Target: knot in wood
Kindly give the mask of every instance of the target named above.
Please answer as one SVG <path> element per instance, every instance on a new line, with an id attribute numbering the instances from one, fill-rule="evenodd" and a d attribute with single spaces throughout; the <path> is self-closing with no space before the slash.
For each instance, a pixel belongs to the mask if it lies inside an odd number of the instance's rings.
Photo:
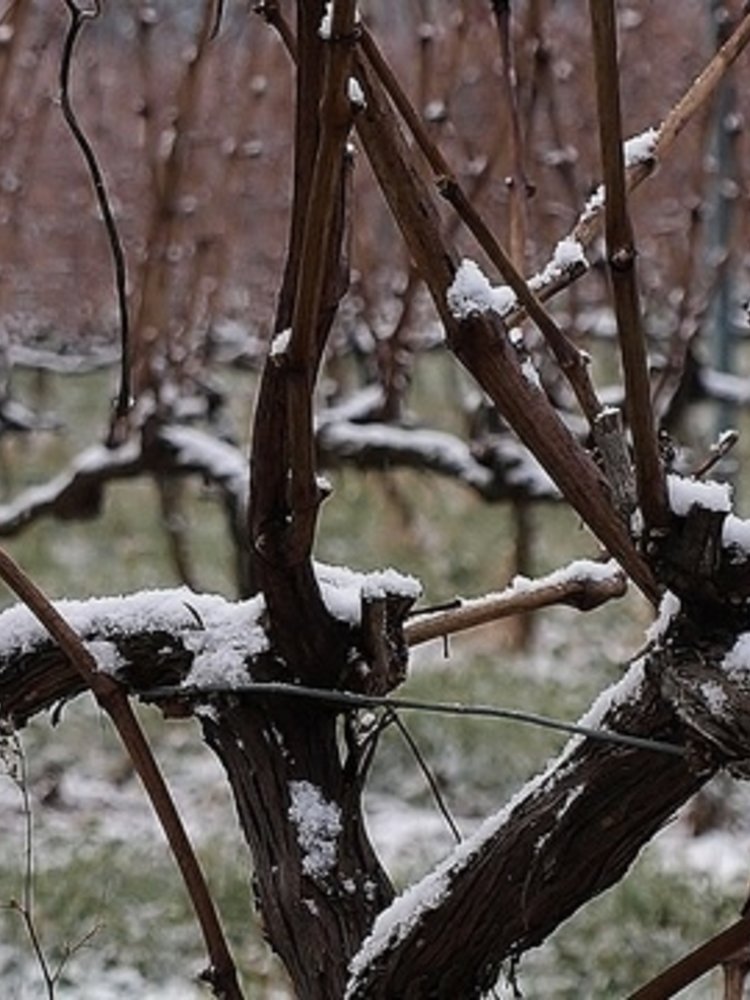
<path id="1" fill-rule="evenodd" d="M 633 265 L 636 255 L 636 251 L 631 244 L 626 246 L 618 247 L 609 257 L 610 266 L 612 270 L 620 272 L 629 270 Z"/>

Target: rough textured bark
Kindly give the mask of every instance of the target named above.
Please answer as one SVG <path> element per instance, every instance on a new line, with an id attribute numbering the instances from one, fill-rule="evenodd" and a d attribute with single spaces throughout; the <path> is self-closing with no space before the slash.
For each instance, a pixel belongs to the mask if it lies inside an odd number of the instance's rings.
<path id="1" fill-rule="evenodd" d="M 300 997 L 323 1000 L 343 995 L 349 959 L 355 954 L 375 917 L 392 898 L 392 888 L 371 847 L 363 825 L 360 796 L 363 778 L 357 752 L 342 760 L 338 744 L 338 720 L 335 712 L 281 707 L 277 702 L 250 705 L 237 699 L 217 703 L 217 722 L 209 716 L 201 717 L 205 737 L 226 768 L 244 832 L 253 854 L 255 891 L 267 935 L 290 974 Z M 340 815 L 341 829 L 335 840 L 335 862 L 324 876 L 306 874 L 297 828 L 290 818 L 290 789 L 295 781 L 309 782 Z"/>
<path id="2" fill-rule="evenodd" d="M 563 756 L 541 782 L 522 797 L 468 862 L 447 873 L 445 893 L 435 907 L 427 910 L 411 929 L 390 946 L 368 966 L 349 993 L 350 998 L 420 998 L 479 997 L 495 983 L 502 962 L 519 955 L 540 942 L 582 904 L 621 878 L 640 850 L 679 806 L 705 782 L 717 765 L 717 758 L 708 753 L 697 771 L 684 759 L 579 741 L 573 751 Z M 684 738 L 677 719 L 653 682 L 648 682 L 624 704 L 613 708 L 601 719 L 601 727 L 678 742 Z M 446 954 L 447 937 L 452 943 Z"/>

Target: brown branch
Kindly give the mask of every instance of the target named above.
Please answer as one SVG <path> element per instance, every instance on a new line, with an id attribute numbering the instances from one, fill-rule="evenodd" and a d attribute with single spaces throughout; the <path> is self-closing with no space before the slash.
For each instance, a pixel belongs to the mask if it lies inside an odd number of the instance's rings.
<path id="1" fill-rule="evenodd" d="M 180 870 L 202 931 L 212 966 L 202 974 L 205 981 L 211 984 L 217 997 L 227 1000 L 242 1000 L 234 966 L 213 901 L 191 844 L 167 786 L 123 688 L 113 677 L 99 669 L 97 662 L 76 633 L 43 593 L 4 550 L 0 548 L 0 576 L 18 596 L 49 633 L 91 690 L 97 702 L 110 717 L 130 757 L 161 824 Z"/>
<path id="2" fill-rule="evenodd" d="M 124 252 L 117 224 L 111 206 L 102 171 L 92 146 L 80 125 L 70 98 L 70 73 L 74 50 L 81 31 L 87 21 L 97 18 L 101 11 L 99 0 L 89 9 L 79 7 L 75 0 L 64 0 L 70 18 L 69 27 L 64 41 L 59 71 L 60 104 L 66 122 L 83 156 L 92 181 L 96 198 L 102 217 L 113 261 L 120 330 L 121 358 L 120 367 L 120 385 L 115 405 L 114 420 L 109 434 L 112 445 L 120 444 L 124 433 L 124 424 L 131 406 L 130 324 L 127 297 L 127 272 Z"/>
<path id="3" fill-rule="evenodd" d="M 502 415 L 541 464 L 569 502 L 650 599 L 657 600 L 658 588 L 647 565 L 636 551 L 620 519 L 606 495 L 602 477 L 590 457 L 575 440 L 543 393 L 526 379 L 518 357 L 498 317 L 488 314 L 472 314 L 459 322 L 449 309 L 446 296 L 457 272 L 453 250 L 445 242 L 429 192 L 413 164 L 406 143 L 393 120 L 381 87 L 361 59 L 357 65 L 357 75 L 366 92 L 366 106 L 358 118 L 358 130 L 371 164 L 415 262 L 428 285 L 454 353 L 488 393 Z"/>
<path id="4" fill-rule="evenodd" d="M 363 469 L 386 471 L 401 467 L 412 468 L 452 478 L 475 492 L 487 502 L 506 500 L 557 500 L 560 496 L 554 485 L 535 460 L 511 433 L 494 434 L 468 444 L 458 436 L 425 428 L 410 428 L 374 422 L 363 423 L 334 420 L 320 424 L 316 440 L 321 467 L 328 468 L 344 464 Z"/>
<path id="5" fill-rule="evenodd" d="M 294 33 L 279 6 L 278 0 L 260 0 L 254 6 L 254 12 L 263 18 L 279 35 L 293 63 L 297 61 L 297 45 Z"/>
<path id="6" fill-rule="evenodd" d="M 409 128 L 419 148 L 435 175 L 439 192 L 451 205 L 512 290 L 530 318 L 536 323 L 570 383 L 584 413 L 592 424 L 601 407 L 589 375 L 588 363 L 584 354 L 570 341 L 530 287 L 510 255 L 499 242 L 472 204 L 438 147 L 433 143 L 395 75 L 370 34 L 363 30 L 362 49 L 368 62 Z"/>
<path id="7" fill-rule="evenodd" d="M 174 101 L 170 108 L 170 127 L 173 133 L 166 156 L 158 148 L 158 131 L 151 132 L 151 174 L 152 202 L 144 240 L 149 251 L 144 254 L 140 269 L 139 296 L 133 331 L 133 394 L 138 396 L 150 389 L 158 400 L 161 395 L 161 376 L 155 372 L 153 364 L 155 352 L 166 344 L 164 332 L 170 329 L 170 296 L 174 267 L 170 260 L 169 247 L 179 242 L 182 222 L 178 204 L 191 166 L 189 153 L 194 141 L 195 123 L 200 105 L 200 92 L 204 81 L 215 11 L 214 0 L 203 0 L 201 15 L 194 38 L 193 49 L 177 84 Z M 150 32 L 146 29 L 142 34 L 144 80 L 155 74 L 154 56 L 149 47 Z M 156 115 L 152 115 L 148 125 L 150 132 Z"/>
<path id="8" fill-rule="evenodd" d="M 249 524 L 252 587 L 265 593 L 273 638 L 288 666 L 306 680 L 329 681 L 341 671 L 337 656 L 346 654 L 337 639 L 338 625 L 325 610 L 309 559 L 319 507 L 325 495 L 316 480 L 312 409 L 312 395 L 322 353 L 339 301 L 348 280 L 342 253 L 346 201 L 345 142 L 352 114 L 346 86 L 353 33 L 346 30 L 353 22 L 353 4 L 347 2 L 334 8 L 332 39 L 325 41 L 319 36 L 320 5 L 298 4 L 298 26 L 295 134 L 295 177 L 288 252 L 276 320 L 277 332 L 289 331 L 287 343 L 277 341 L 263 371 L 253 427 Z"/>
<path id="9" fill-rule="evenodd" d="M 743 916 L 733 924 L 704 943 L 644 985 L 629 996 L 627 1000 L 667 1000 L 717 966 L 730 958 L 740 949 L 747 946 L 750 941 L 750 917 Z"/>
<path id="10" fill-rule="evenodd" d="M 28 488 L 8 503 L 0 505 L 0 536 L 11 537 L 42 516 L 54 516 L 63 520 L 86 519 L 97 515 L 101 506 L 104 488 L 108 483 L 141 475 L 162 475 L 179 476 L 198 473 L 220 490 L 229 510 L 237 515 L 246 505 L 247 481 L 246 458 L 240 450 L 197 429 L 167 424 L 158 428 L 148 427 L 140 441 L 134 439 L 114 450 L 95 445 L 83 450 L 57 475 L 45 484 Z"/>
<path id="11" fill-rule="evenodd" d="M 567 916 L 622 877 L 642 847 L 676 809 L 713 774 L 721 760 L 693 729 L 687 735 L 658 688 L 659 663 L 638 663 L 599 705 L 595 723 L 601 728 L 631 735 L 650 735 L 682 746 L 694 740 L 702 765 L 693 769 L 689 760 L 635 750 L 592 746 L 591 741 L 575 739 L 545 771 L 516 796 L 511 807 L 484 823 L 479 832 L 399 900 L 397 908 L 382 914 L 353 964 L 347 996 L 354 1000 L 381 1000 L 395 996 L 479 997 L 493 987 L 502 960 L 519 956 L 542 941 Z M 461 961 L 444 961 L 449 938 L 451 953 Z M 745 703 L 750 693 L 744 688 L 739 702 Z M 740 760 L 747 753 L 745 734 Z"/>
<path id="12" fill-rule="evenodd" d="M 633 438 L 637 493 L 647 529 L 663 529 L 669 519 L 665 475 L 660 456 L 652 406 L 646 345 L 641 315 L 635 267 L 636 254 L 634 236 L 628 210 L 622 138 L 615 9 L 613 0 L 589 0 L 594 49 L 600 142 L 605 191 L 605 220 L 607 251 L 618 329 L 626 396 L 626 410 Z"/>
<path id="13" fill-rule="evenodd" d="M 526 255 L 527 203 L 533 189 L 527 179 L 524 167 L 524 144 L 519 112 L 516 72 L 514 64 L 511 30 L 511 0 L 492 0 L 491 4 L 497 25 L 502 66 L 501 77 L 503 93 L 510 117 L 510 146 L 511 172 L 506 182 L 509 190 L 509 212 L 510 216 L 509 237 L 510 257 L 520 271 L 523 267 Z"/>
<path id="14" fill-rule="evenodd" d="M 351 48 L 354 40 L 355 0 L 336 0 L 333 5 L 331 37 L 326 46 L 326 68 L 320 106 L 320 137 L 310 188 L 302 241 L 299 274 L 292 317 L 291 336 L 282 363 L 289 366 L 295 377 L 289 379 L 287 411 L 289 450 L 289 508 L 292 520 L 288 543 L 291 562 L 299 562 L 310 555 L 321 495 L 316 481 L 312 405 L 312 394 L 320 350 L 319 323 L 330 266 L 329 258 L 319 250 L 331 244 L 339 217 L 337 194 L 340 190 L 345 157 L 345 145 L 352 119 L 352 110 L 347 91 L 351 62 Z"/>
<path id="15" fill-rule="evenodd" d="M 460 601 L 459 606 L 417 618 L 406 623 L 404 633 L 407 643 L 412 646 L 514 615 L 527 613 L 556 604 L 566 604 L 583 611 L 591 610 L 610 600 L 624 595 L 627 588 L 625 577 L 620 571 L 614 570 L 608 575 L 597 575 L 592 565 L 560 571 L 539 579 L 510 585 L 505 591 L 472 600 Z"/>
<path id="16" fill-rule="evenodd" d="M 625 173 L 627 191 L 631 192 L 653 174 L 659 162 L 664 158 L 686 126 L 711 97 L 726 73 L 750 42 L 750 12 L 742 20 L 730 37 L 712 58 L 684 94 L 668 112 L 656 132 L 652 155 L 640 161 L 627 165 Z M 605 209 L 603 190 L 588 202 L 571 231 L 570 237 L 587 247 L 601 230 Z M 539 298 L 545 300 L 569 285 L 580 277 L 580 272 L 569 271 L 535 290 Z M 522 322 L 525 310 L 519 307 L 505 317 L 509 327 Z"/>

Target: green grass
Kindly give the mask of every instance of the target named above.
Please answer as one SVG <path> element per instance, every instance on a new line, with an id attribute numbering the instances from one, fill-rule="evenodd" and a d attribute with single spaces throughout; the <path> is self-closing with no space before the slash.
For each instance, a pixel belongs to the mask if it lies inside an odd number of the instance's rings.
<path id="1" fill-rule="evenodd" d="M 737 919 L 741 897 L 729 895 L 705 877 L 694 875 L 690 878 L 661 871 L 652 854 L 647 853 L 620 884 L 589 904 L 559 929 L 545 945 L 523 957 L 518 970 L 521 989 L 530 997 L 553 997 L 557 1000 L 607 1000 L 626 996 L 717 931 Z M 687 1000 L 705 1000 L 719 996 L 720 974 L 716 973 L 703 978 L 680 996 Z"/>

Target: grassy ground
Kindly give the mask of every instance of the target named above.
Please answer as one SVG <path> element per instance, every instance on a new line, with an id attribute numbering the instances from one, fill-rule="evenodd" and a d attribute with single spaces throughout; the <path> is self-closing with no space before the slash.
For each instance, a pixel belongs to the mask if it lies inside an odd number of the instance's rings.
<path id="1" fill-rule="evenodd" d="M 38 719 L 23 734 L 34 823 L 35 896 L 38 925 L 52 962 L 93 929 L 93 936 L 67 963 L 58 996 L 74 998 L 192 996 L 184 981 L 199 973 L 205 957 L 177 876 L 127 761 L 95 708 L 84 699 L 66 709 L 57 729 Z M 366 476 L 344 471 L 334 476 L 335 495 L 324 508 L 318 558 L 365 568 L 392 565 L 422 578 L 429 601 L 503 586 L 511 568 L 510 517 L 507 507 L 485 505 L 454 485 L 412 473 Z M 659 849 L 650 849 L 625 881 L 572 920 L 516 969 L 525 996 L 610 998 L 626 992 L 736 915 L 745 878 L 731 884 L 664 862 Z M 514 650 L 512 627 L 494 625 L 452 644 L 447 659 L 440 643 L 415 656 L 408 694 L 515 706 L 568 719 L 576 718 L 599 690 L 619 676 L 620 665 L 638 646 L 649 613 L 635 595 L 586 616 L 561 608 L 540 619 L 528 650 Z M 149 710 L 143 719 L 195 838 L 235 948 L 249 996 L 268 1000 L 288 996 L 281 970 L 266 952 L 252 907 L 247 857 L 221 771 L 191 723 L 166 723 Z M 80 596 L 175 584 L 153 484 L 133 481 L 111 489 L 102 519 L 88 524 L 40 523 L 9 545 L 12 551 L 52 596 Z M 501 803 L 563 745 L 561 737 L 517 724 L 408 715 L 404 719 L 439 782 L 447 804 L 465 831 Z M 368 791 L 372 833 L 399 885 L 424 871 L 450 846 L 451 838 L 435 807 L 423 776 L 398 732 L 385 734 Z M 71 430 L 5 447 L 3 472 L 9 492 L 44 478 L 105 423 L 107 380 L 91 376 L 48 385 L 42 402 L 65 416 Z M 185 506 L 201 587 L 232 594 L 231 561 L 221 511 L 199 482 L 186 487 Z M 548 506 L 534 509 L 534 571 L 541 573 L 594 549 L 590 539 L 563 508 Z M 0 910 L 0 983 L 2 996 L 27 1000 L 44 994 L 19 914 Z M 17 787 L 0 775 L 0 903 L 19 898 L 23 887 L 25 822 Z M 696 1000 L 713 994 L 703 983 L 690 994 Z"/>

